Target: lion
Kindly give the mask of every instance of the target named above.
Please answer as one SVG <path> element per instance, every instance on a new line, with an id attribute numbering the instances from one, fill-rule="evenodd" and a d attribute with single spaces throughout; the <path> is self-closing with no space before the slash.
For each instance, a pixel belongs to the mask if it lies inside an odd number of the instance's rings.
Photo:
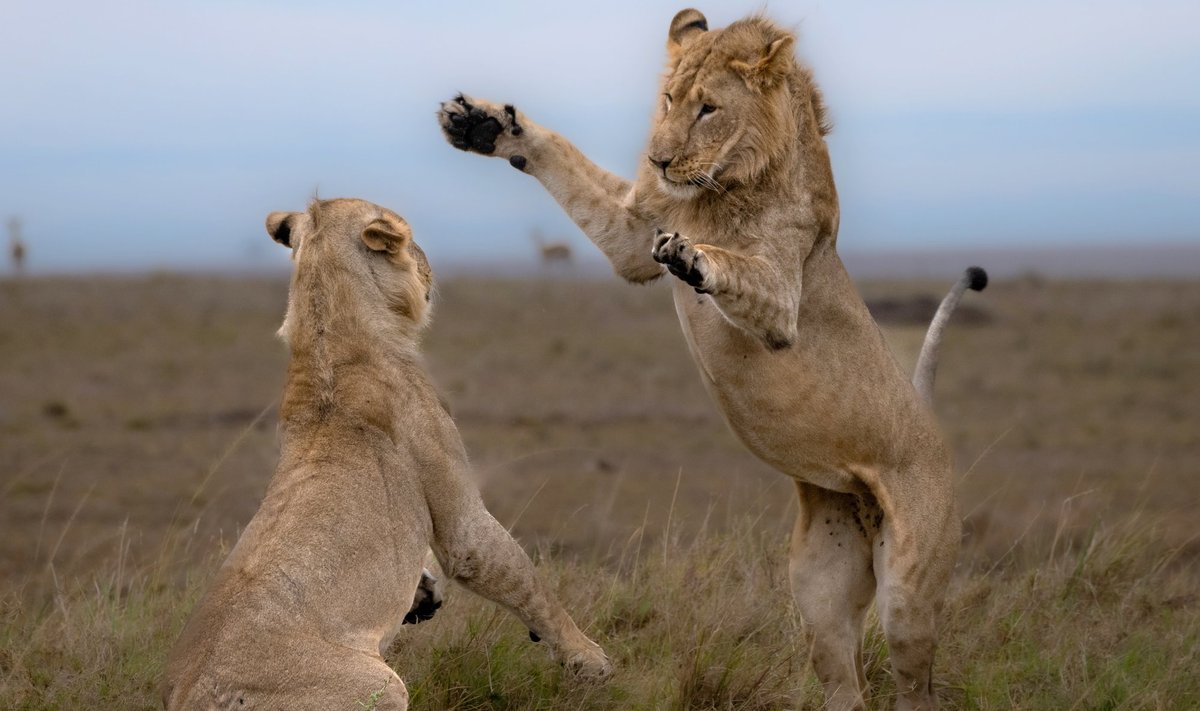
<path id="1" fill-rule="evenodd" d="M 441 105 L 438 121 L 449 143 L 462 150 L 502 158 L 539 181 L 628 282 L 646 283 L 670 272 L 677 315 L 703 381 L 733 431 L 752 453 L 794 479 L 800 507 L 790 546 L 790 580 L 797 609 L 812 634 L 811 660 L 831 709 L 864 709 L 867 689 L 862 660 L 863 617 L 874 600 L 891 653 L 899 709 L 934 708 L 937 702 L 932 683 L 938 618 L 959 545 L 960 530 L 950 453 L 930 408 L 938 345 L 947 320 L 965 289 L 983 289 L 987 273 L 972 267 L 952 289 L 929 331 L 914 386 L 902 372 L 835 251 L 840 210 L 825 139 L 831 125 L 811 71 L 794 58 L 795 35 L 758 15 L 710 32 L 704 14 L 687 8 L 671 20 L 667 42 L 668 61 L 646 154 L 632 183 L 597 167 L 565 138 L 535 123 L 513 106 L 459 96 Z"/>
<path id="2" fill-rule="evenodd" d="M 405 220 L 394 212 L 358 199 L 314 201 L 305 212 L 274 212 L 266 220 L 272 239 L 292 249 L 295 264 L 281 336 L 291 351 L 280 409 L 281 459 L 261 505 L 192 614 L 168 659 L 163 693 L 166 709 L 355 709 L 370 702 L 378 709 L 406 709 L 408 696 L 404 683 L 381 658 L 407 616 L 412 622 L 431 612 L 428 591 L 418 592 L 426 551 L 431 548 L 446 575 L 516 615 L 570 669 L 588 678 L 606 677 L 612 667 L 601 648 L 585 636 L 535 572 L 531 560 L 503 527 L 488 513 L 472 480 L 461 438 L 423 367 L 416 340 L 430 317 L 431 269 Z"/>

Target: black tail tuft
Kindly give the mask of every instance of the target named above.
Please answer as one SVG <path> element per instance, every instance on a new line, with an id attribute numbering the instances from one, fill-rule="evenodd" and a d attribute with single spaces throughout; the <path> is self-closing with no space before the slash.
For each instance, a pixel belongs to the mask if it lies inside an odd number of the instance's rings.
<path id="1" fill-rule="evenodd" d="M 984 290 L 988 284 L 988 274 L 983 268 L 976 266 L 971 266 L 966 270 L 966 274 L 969 280 L 968 286 L 971 290 L 978 291 Z"/>

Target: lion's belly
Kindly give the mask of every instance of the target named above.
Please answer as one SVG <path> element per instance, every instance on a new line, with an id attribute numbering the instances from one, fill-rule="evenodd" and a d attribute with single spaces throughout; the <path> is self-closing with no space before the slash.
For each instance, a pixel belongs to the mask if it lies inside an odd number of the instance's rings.
<path id="1" fill-rule="evenodd" d="M 820 370 L 806 361 L 803 343 L 784 351 L 770 351 L 747 334 L 727 321 L 707 296 L 700 296 L 681 282 L 674 287 L 676 308 L 689 348 L 701 372 L 702 381 L 722 411 L 732 431 L 756 456 L 789 476 L 833 491 L 861 492 L 866 486 L 850 471 L 873 463 L 863 456 L 862 437 L 844 436 L 858 425 L 853 408 L 824 386 Z"/>

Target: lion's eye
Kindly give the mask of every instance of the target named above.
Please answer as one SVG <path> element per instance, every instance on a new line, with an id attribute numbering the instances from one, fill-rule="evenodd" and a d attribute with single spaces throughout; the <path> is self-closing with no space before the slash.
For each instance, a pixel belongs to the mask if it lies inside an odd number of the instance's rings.
<path id="1" fill-rule="evenodd" d="M 699 111 L 698 118 L 713 113 L 717 108 L 709 104 L 703 104 Z"/>
<path id="2" fill-rule="evenodd" d="M 664 94 L 665 104 L 665 108 L 668 112 L 671 108 L 672 104 L 672 97 L 668 94 Z"/>

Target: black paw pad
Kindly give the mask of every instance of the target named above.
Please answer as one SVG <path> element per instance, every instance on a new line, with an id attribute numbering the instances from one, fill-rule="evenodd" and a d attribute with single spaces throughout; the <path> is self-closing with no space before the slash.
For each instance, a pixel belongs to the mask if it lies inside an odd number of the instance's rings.
<path id="1" fill-rule="evenodd" d="M 534 631 L 530 630 L 529 633 L 529 637 L 532 642 L 536 643 L 540 642 L 540 638 Z"/>
<path id="2" fill-rule="evenodd" d="M 477 107 L 472 105 L 460 94 L 454 100 L 466 112 L 448 112 L 448 124 L 443 127 L 449 141 L 455 148 L 487 154 L 494 153 L 496 139 L 504 129 L 500 120 Z"/>
<path id="3" fill-rule="evenodd" d="M 469 142 L 471 150 L 483 153 L 492 153 L 495 149 L 495 139 L 502 132 L 503 128 L 499 121 L 478 109 L 472 109 L 468 118 L 470 124 L 467 131 L 466 137 Z"/>
<path id="4" fill-rule="evenodd" d="M 698 290 L 704 279 L 702 274 L 691 265 L 680 262 L 672 262 L 667 264 L 668 271 L 685 282 L 687 284 Z"/>
<path id="5" fill-rule="evenodd" d="M 701 288 L 704 281 L 703 271 L 697 268 L 697 262 L 700 258 L 700 254 L 684 239 L 677 239 L 678 235 L 657 231 L 652 256 L 655 261 L 665 265 L 670 273 L 694 288 L 699 293 L 708 293 Z"/>
<path id="6" fill-rule="evenodd" d="M 431 619 L 442 605 L 442 601 L 434 601 L 430 598 L 426 597 L 417 605 L 412 608 L 405 616 L 403 620 L 403 624 L 418 624 L 424 621 Z"/>
<path id="7" fill-rule="evenodd" d="M 513 155 L 509 160 L 510 164 L 513 167 L 523 172 L 524 172 L 527 164 L 527 159 L 521 155 Z"/>

